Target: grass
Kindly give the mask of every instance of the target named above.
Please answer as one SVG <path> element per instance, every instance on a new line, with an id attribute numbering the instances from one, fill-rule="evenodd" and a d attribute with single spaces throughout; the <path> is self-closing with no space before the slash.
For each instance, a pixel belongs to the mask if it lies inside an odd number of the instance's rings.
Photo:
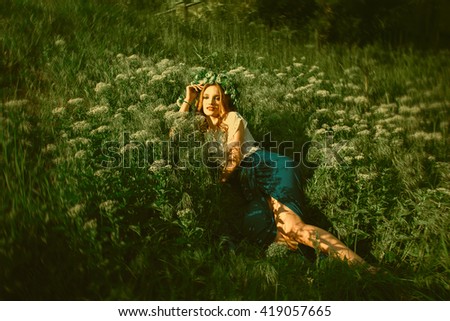
<path id="1" fill-rule="evenodd" d="M 204 22 L 194 19 L 184 23 L 178 18 L 156 17 L 148 10 L 137 11 L 122 1 L 112 6 L 106 1 L 3 1 L 0 22 L 2 53 L 0 122 L 1 165 L 0 292 L 1 299 L 176 300 L 449 300 L 448 228 L 450 199 L 448 142 L 449 91 L 449 52 L 419 52 L 412 49 L 390 50 L 378 45 L 362 48 L 326 47 L 319 50 L 287 32 L 269 31 L 257 24 Z M 202 153 L 191 145 L 182 154 L 174 154 L 165 144 L 203 139 L 193 126 L 196 117 L 177 115 L 175 102 L 199 67 L 225 71 L 234 75 L 241 94 L 240 110 L 258 141 L 270 132 L 274 140 L 293 144 L 282 152 L 302 162 L 305 220 L 328 229 L 370 262 L 387 271 L 374 276 L 303 248 L 301 253 L 287 253 L 280 247 L 259 248 L 244 240 L 238 224 L 244 201 L 234 185 L 217 186 L 215 173 L 199 166 L 178 167 L 171 161 Z"/>

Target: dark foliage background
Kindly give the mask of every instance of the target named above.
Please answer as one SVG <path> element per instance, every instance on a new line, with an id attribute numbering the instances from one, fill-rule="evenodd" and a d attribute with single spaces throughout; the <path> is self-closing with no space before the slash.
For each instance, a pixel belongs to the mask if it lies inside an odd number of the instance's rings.
<path id="1" fill-rule="evenodd" d="M 189 8 L 187 15 L 180 4 L 170 13 L 177 1 L 147 0 L 2 0 L 0 10 L 0 299 L 21 300 L 362 300 L 449 300 L 449 272 L 450 172 L 449 151 L 450 78 L 448 1 L 379 1 L 345 0 L 321 1 L 209 0 Z M 152 155 L 142 167 L 137 147 L 169 140 L 172 130 L 191 138 L 194 119 L 180 117 L 175 102 L 200 66 L 236 74 L 242 96 L 241 111 L 257 141 L 270 131 L 276 141 L 292 141 L 296 147 L 313 140 L 319 144 L 308 157 L 319 166 L 303 169 L 305 219 L 333 232 L 368 261 L 387 271 L 374 276 L 339 261 L 315 257 L 317 253 L 287 253 L 284 248 L 274 247 L 267 250 L 244 241 L 239 226 L 243 201 L 235 187 L 215 184 L 215 176 L 203 168 L 175 169 L 168 155 Z M 105 141 L 117 142 L 119 152 L 135 165 L 113 169 L 100 167 L 106 156 L 100 151 Z M 334 144 L 352 166 L 332 166 L 327 157 Z M 332 129 L 335 141 L 330 142 L 328 134 Z"/>

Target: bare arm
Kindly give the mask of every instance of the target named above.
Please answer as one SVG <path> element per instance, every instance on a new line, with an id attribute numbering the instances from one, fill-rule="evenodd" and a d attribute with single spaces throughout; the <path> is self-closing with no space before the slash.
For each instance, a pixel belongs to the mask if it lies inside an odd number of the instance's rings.
<path id="1" fill-rule="evenodd" d="M 243 143 L 244 131 L 244 126 L 243 122 L 240 122 L 238 129 L 234 135 L 231 141 L 227 145 L 227 161 L 225 166 L 222 171 L 220 182 L 225 183 L 231 175 L 236 169 L 239 165 L 241 160 L 242 160 L 242 156 L 241 147 Z"/>

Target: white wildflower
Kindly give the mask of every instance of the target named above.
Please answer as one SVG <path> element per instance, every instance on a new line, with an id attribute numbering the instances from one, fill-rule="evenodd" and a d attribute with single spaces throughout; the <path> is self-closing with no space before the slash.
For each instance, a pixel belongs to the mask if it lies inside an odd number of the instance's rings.
<path id="1" fill-rule="evenodd" d="M 87 231 L 90 230 L 95 230 L 97 227 L 97 221 L 94 219 L 88 221 L 83 225 L 83 229 Z"/>
<path id="2" fill-rule="evenodd" d="M 266 255 L 268 258 L 281 259 L 286 258 L 289 252 L 289 248 L 286 245 L 275 242 L 271 243 L 273 244 L 270 244 L 266 251 Z"/>
<path id="3" fill-rule="evenodd" d="M 136 74 L 140 74 L 147 73 L 147 74 L 152 71 L 152 68 L 148 67 L 141 67 L 136 70 Z"/>
<path id="4" fill-rule="evenodd" d="M 404 95 L 406 96 L 399 97 L 398 100 L 401 104 L 406 104 L 412 101 L 412 98 L 410 96 Z"/>
<path id="5" fill-rule="evenodd" d="M 450 190 L 449 190 L 446 188 L 442 187 L 438 187 L 437 189 L 436 187 L 436 191 L 441 192 L 439 193 L 447 194 L 445 195 L 450 196 Z"/>
<path id="6" fill-rule="evenodd" d="M 359 96 L 354 98 L 354 102 L 357 104 L 368 104 L 369 102 L 367 98 L 368 97 L 363 96 Z"/>
<path id="7" fill-rule="evenodd" d="M 112 87 L 111 84 L 106 83 L 102 82 L 98 82 L 94 90 L 97 94 L 103 94 L 109 92 Z"/>
<path id="8" fill-rule="evenodd" d="M 254 79 L 257 77 L 254 74 L 247 70 L 245 70 L 243 74 L 244 77 L 248 79 Z"/>
<path id="9" fill-rule="evenodd" d="M 162 75 L 156 74 L 154 75 L 153 75 L 150 81 L 150 83 L 151 83 L 163 80 L 165 79 L 165 75 Z"/>
<path id="10" fill-rule="evenodd" d="M 76 152 L 74 156 L 75 159 L 83 159 L 85 158 L 87 154 L 85 150 L 80 150 Z"/>
<path id="11" fill-rule="evenodd" d="M 155 160 L 150 166 L 148 170 L 151 172 L 156 172 L 165 167 L 167 163 L 165 160 L 161 159 L 159 160 Z"/>
<path id="12" fill-rule="evenodd" d="M 52 160 L 52 162 L 56 165 L 58 165 L 65 164 L 63 163 L 67 160 L 66 159 L 62 157 L 58 157 Z"/>
<path id="13" fill-rule="evenodd" d="M 390 136 L 390 133 L 381 126 L 376 124 L 375 129 L 376 127 L 375 138 L 380 138 L 384 137 L 386 138 Z"/>
<path id="14" fill-rule="evenodd" d="M 109 110 L 108 106 L 102 105 L 98 105 L 88 109 L 90 110 L 86 113 L 89 115 L 97 115 L 106 114 Z"/>
<path id="15" fill-rule="evenodd" d="M 138 107 L 135 105 L 131 105 L 126 109 L 130 112 L 134 112 L 138 111 Z"/>
<path id="16" fill-rule="evenodd" d="M 42 152 L 45 153 L 50 153 L 55 152 L 57 148 L 55 144 L 47 144 L 45 148 L 43 148 Z"/>
<path id="17" fill-rule="evenodd" d="M 365 156 L 364 158 L 364 155 L 360 154 L 354 157 L 356 158 L 354 159 L 359 160 L 364 160 Z"/>
<path id="18" fill-rule="evenodd" d="M 345 98 L 344 96 L 343 102 L 347 103 L 351 103 L 354 102 L 355 98 L 352 96 L 346 96 Z"/>
<path id="19" fill-rule="evenodd" d="M 176 72 L 177 70 L 176 66 L 172 66 L 170 67 L 169 67 L 163 71 L 162 71 L 161 75 L 166 77 L 167 76 L 172 74 Z"/>
<path id="20" fill-rule="evenodd" d="M 114 200 L 109 200 L 105 201 L 100 204 L 99 205 L 100 210 L 101 210 L 107 213 L 108 214 L 113 214 L 118 208 L 118 202 Z"/>
<path id="21" fill-rule="evenodd" d="M 349 75 L 359 72 L 360 69 L 358 68 L 360 67 L 354 66 L 351 67 L 344 70 L 344 74 Z"/>
<path id="22" fill-rule="evenodd" d="M 321 97 L 326 97 L 330 96 L 330 95 L 329 91 L 325 90 L 319 90 L 316 92 L 316 96 Z"/>
<path id="23" fill-rule="evenodd" d="M 82 132 L 87 130 L 90 129 L 91 126 L 87 121 L 83 120 L 81 121 L 76 122 L 71 126 L 73 130 L 73 131 L 78 132 Z"/>
<path id="24" fill-rule="evenodd" d="M 122 73 L 119 73 L 115 78 L 116 81 L 125 81 L 129 79 L 130 78 L 126 75 Z"/>
<path id="25" fill-rule="evenodd" d="M 441 140 L 442 138 L 442 133 L 438 132 L 433 133 L 429 133 L 422 131 L 418 131 L 412 135 L 412 138 L 420 140 L 428 141 L 437 140 Z"/>
<path id="26" fill-rule="evenodd" d="M 413 106 L 409 109 L 409 113 L 412 114 L 417 114 L 421 112 L 421 108 L 418 106 Z"/>
<path id="27" fill-rule="evenodd" d="M 325 128 L 321 128 L 315 131 L 315 135 L 322 135 L 328 132 L 327 131 Z"/>
<path id="28" fill-rule="evenodd" d="M 247 70 L 246 69 L 246 68 L 242 66 L 240 66 L 236 68 L 229 71 L 228 70 L 228 74 L 234 75 L 235 74 L 242 73 Z"/>
<path id="29" fill-rule="evenodd" d="M 54 43 L 56 47 L 64 47 L 66 44 L 65 40 L 62 38 L 58 37 L 55 41 Z"/>
<path id="30" fill-rule="evenodd" d="M 78 137 L 77 140 L 79 144 L 84 145 L 89 145 L 91 142 L 91 140 L 87 138 L 83 137 Z"/>
<path id="31" fill-rule="evenodd" d="M 315 84 L 317 82 L 317 78 L 313 76 L 307 79 L 308 83 L 313 84 Z"/>
<path id="32" fill-rule="evenodd" d="M 122 148 L 118 151 L 122 154 L 125 154 L 126 152 L 135 150 L 139 148 L 139 145 L 134 143 L 134 142 L 130 143 L 125 145 L 126 146 L 120 147 Z"/>
<path id="33" fill-rule="evenodd" d="M 348 126 L 344 125 L 334 125 L 333 127 L 332 125 L 332 130 L 337 133 L 340 132 L 350 132 L 351 130 L 352 129 Z"/>
<path id="34" fill-rule="evenodd" d="M 360 86 L 356 85 L 352 83 L 348 83 L 347 85 L 347 89 L 348 88 L 351 90 L 356 91 L 360 90 Z"/>
<path id="35" fill-rule="evenodd" d="M 278 73 L 275 75 L 279 78 L 283 78 L 287 76 L 287 74 L 282 72 Z"/>
<path id="36" fill-rule="evenodd" d="M 70 105 L 78 105 L 82 104 L 84 100 L 82 99 L 84 98 L 74 98 L 69 100 L 68 100 L 67 104 Z"/>
<path id="37" fill-rule="evenodd" d="M 118 113 L 117 113 L 113 115 L 113 119 L 117 121 L 118 122 L 124 121 L 122 120 L 124 119 L 122 114 Z"/>
<path id="38" fill-rule="evenodd" d="M 85 209 L 85 205 L 83 204 L 76 204 L 76 205 L 72 207 L 68 210 L 67 215 L 72 218 L 74 218 L 78 216 L 83 213 L 84 209 Z"/>
<path id="39" fill-rule="evenodd" d="M 28 105 L 28 100 L 24 99 L 20 99 L 22 100 L 13 100 L 5 102 L 4 105 L 6 107 L 15 108 L 25 106 L 27 103 Z"/>
<path id="40" fill-rule="evenodd" d="M 110 127 L 106 125 L 103 125 L 99 126 L 99 127 L 95 129 L 90 132 L 91 135 L 102 134 L 108 132 L 110 129 Z"/>
<path id="41" fill-rule="evenodd" d="M 394 116 L 387 118 L 378 120 L 378 123 L 381 124 L 388 124 L 401 123 L 406 119 L 401 115 L 394 115 Z"/>
<path id="42" fill-rule="evenodd" d="M 439 109 L 446 107 L 444 106 L 446 105 L 442 102 L 432 102 L 434 103 L 430 103 L 426 108 L 430 110 Z"/>
<path id="43" fill-rule="evenodd" d="M 164 58 L 166 59 L 162 59 L 161 61 L 156 64 L 157 68 L 161 69 L 159 70 L 165 69 L 170 66 L 172 65 L 172 63 L 170 59 Z"/>
<path id="44" fill-rule="evenodd" d="M 314 65 L 312 66 L 311 67 L 308 72 L 311 73 L 316 71 L 320 69 L 318 66 Z"/>
<path id="45" fill-rule="evenodd" d="M 326 108 L 323 108 L 316 110 L 316 113 L 321 114 L 329 112 L 328 111 L 328 109 Z"/>
<path id="46" fill-rule="evenodd" d="M 158 105 L 154 110 L 154 112 L 157 112 L 166 111 L 167 107 L 167 106 L 160 104 L 162 105 Z"/>
<path id="47" fill-rule="evenodd" d="M 134 140 L 138 140 L 140 141 L 145 140 L 148 136 L 148 132 L 145 130 L 140 130 L 130 135 L 130 138 Z"/>
<path id="48" fill-rule="evenodd" d="M 306 85 L 301 87 L 296 88 L 294 91 L 295 92 L 307 92 L 315 85 L 311 84 Z"/>
<path id="49" fill-rule="evenodd" d="M 193 210 L 189 208 L 184 208 L 186 209 L 178 210 L 177 212 L 177 216 L 180 218 L 187 218 L 191 217 L 194 213 L 194 211 Z"/>
<path id="50" fill-rule="evenodd" d="M 350 156 L 345 156 L 343 159 L 345 163 L 349 164 L 352 163 L 352 162 L 354 158 Z"/>
<path id="51" fill-rule="evenodd" d="M 358 182 L 359 181 L 370 181 L 377 177 L 377 173 L 357 173 Z"/>
<path id="52" fill-rule="evenodd" d="M 330 146 L 334 148 L 339 148 L 340 151 L 346 152 L 351 154 L 355 154 L 354 153 L 356 150 L 355 146 L 347 144 L 346 144 L 342 146 L 341 145 L 340 143 L 334 143 Z"/>
<path id="53" fill-rule="evenodd" d="M 335 99 L 339 97 L 340 97 L 340 95 L 335 93 L 332 93 L 332 95 L 331 93 L 329 97 L 333 99 Z"/>
<path id="54" fill-rule="evenodd" d="M 100 169 L 94 172 L 94 176 L 100 178 L 104 178 L 109 171 L 105 169 Z"/>
<path id="55" fill-rule="evenodd" d="M 346 115 L 347 112 L 344 110 L 337 110 L 335 113 L 340 116 Z"/>
<path id="56" fill-rule="evenodd" d="M 365 130 L 362 130 L 356 133 L 357 136 L 368 136 L 370 135 L 370 131 L 367 129 L 363 129 Z"/>
<path id="57" fill-rule="evenodd" d="M 406 106 L 400 106 L 399 109 L 399 114 L 409 114 L 410 112 L 410 107 Z"/>
<path id="58" fill-rule="evenodd" d="M 140 96 L 140 100 L 143 101 L 147 100 L 149 97 L 149 95 L 147 94 L 141 94 Z"/>
<path id="59" fill-rule="evenodd" d="M 57 108 L 56 108 L 52 110 L 52 114 L 57 115 L 61 115 L 65 113 L 65 108 L 63 107 L 59 107 Z"/>
<path id="60" fill-rule="evenodd" d="M 70 146 L 85 145 L 89 145 L 91 142 L 91 140 L 87 138 L 83 137 L 78 137 L 71 139 L 67 142 Z"/>
<path id="61" fill-rule="evenodd" d="M 293 65 L 294 67 L 299 68 L 303 67 L 303 64 L 302 63 L 294 62 Z"/>
<path id="62" fill-rule="evenodd" d="M 129 61 L 138 61 L 140 59 L 138 55 L 134 54 L 132 55 L 131 55 L 125 58 Z"/>
<path id="63" fill-rule="evenodd" d="M 285 99 L 289 100 L 294 98 L 294 95 L 292 93 L 288 93 L 287 95 L 286 93 Z"/>
<path id="64" fill-rule="evenodd" d="M 389 112 L 395 108 L 396 106 L 392 104 L 382 104 L 378 106 L 373 106 L 372 109 L 374 109 L 374 113 L 377 114 L 385 114 Z"/>

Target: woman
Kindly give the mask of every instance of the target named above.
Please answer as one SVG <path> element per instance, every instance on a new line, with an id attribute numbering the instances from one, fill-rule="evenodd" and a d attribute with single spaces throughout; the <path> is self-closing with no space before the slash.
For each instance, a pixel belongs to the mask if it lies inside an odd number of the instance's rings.
<path id="1" fill-rule="evenodd" d="M 243 188 L 245 196 L 249 201 L 249 207 L 244 218 L 244 233 L 251 239 L 261 244 L 267 245 L 273 242 L 285 243 L 289 248 L 295 250 L 300 243 L 345 260 L 352 264 L 365 264 L 365 261 L 330 233 L 318 227 L 306 224 L 301 219 L 302 214 L 299 201 L 300 191 L 299 179 L 293 161 L 287 157 L 260 149 L 247 128 L 247 123 L 240 114 L 235 111 L 231 100 L 219 83 L 187 85 L 186 90 L 186 97 L 180 107 L 180 112 L 188 112 L 198 97 L 196 109 L 206 117 L 209 133 L 224 133 L 226 161 L 222 169 L 220 181 L 225 183 L 232 174 L 236 174 Z"/>

